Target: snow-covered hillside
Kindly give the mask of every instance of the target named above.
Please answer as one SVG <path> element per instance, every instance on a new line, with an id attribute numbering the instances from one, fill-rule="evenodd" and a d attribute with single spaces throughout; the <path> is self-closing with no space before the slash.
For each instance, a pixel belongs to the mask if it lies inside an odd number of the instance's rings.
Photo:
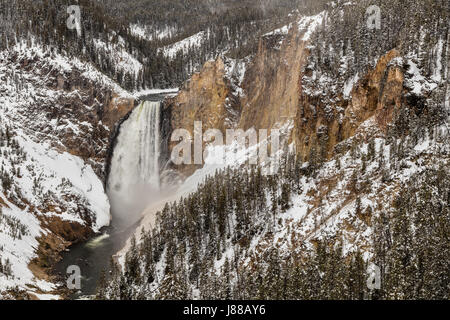
<path id="1" fill-rule="evenodd" d="M 130 24 L 130 30 L 132 34 L 143 39 L 150 40 L 162 40 L 167 38 L 171 38 L 173 36 L 177 34 L 177 29 L 173 27 L 172 28 L 167 26 L 161 29 L 156 28 L 152 26 L 145 25 L 139 24 Z"/>
<path id="2" fill-rule="evenodd" d="M 208 36 L 206 32 L 202 31 L 180 41 L 165 47 L 161 48 L 160 51 L 166 56 L 171 58 L 175 57 L 177 53 L 181 52 L 181 54 L 188 54 L 189 50 L 196 49 L 200 48 L 203 42 L 207 40 Z"/>
<path id="3" fill-rule="evenodd" d="M 79 112 L 88 115 L 100 102 L 93 100 L 91 105 L 87 105 L 86 91 L 76 83 L 82 81 L 96 83 L 97 87 L 112 90 L 123 98 L 133 97 L 93 67 L 76 59 L 71 59 L 44 49 L 38 45 L 21 43 L 0 53 L 0 151 L 1 155 L 0 216 L 0 261 L 4 268 L 0 272 L 0 296 L 12 291 L 25 291 L 40 298 L 57 298 L 55 285 L 33 267 L 39 251 L 46 238 L 58 238 L 56 244 L 60 251 L 72 241 L 77 241 L 75 236 L 70 236 L 70 225 L 77 225 L 94 233 L 110 223 L 109 201 L 105 193 L 102 180 L 92 166 L 102 167 L 101 159 L 91 159 L 90 163 L 73 153 L 70 141 L 83 141 L 90 144 L 97 144 L 102 141 L 93 139 L 100 125 L 108 137 L 109 129 L 101 124 L 96 124 L 77 116 Z M 66 240 L 63 233 L 54 232 L 57 224 L 66 229 Z M 70 103 L 77 104 L 85 110 L 70 111 Z M 47 263 L 40 261 L 41 267 L 50 267 Z M 75 77 L 79 80 L 69 80 Z"/>
<path id="4" fill-rule="evenodd" d="M 141 62 L 140 62 L 131 54 L 125 49 L 126 44 L 124 40 L 120 37 L 117 43 L 112 42 L 112 35 L 106 42 L 100 39 L 95 39 L 94 44 L 97 50 L 103 54 L 107 56 L 111 57 L 112 62 L 116 68 L 120 70 L 125 74 L 131 75 L 132 79 L 137 79 L 139 73 L 142 72 L 143 67 Z"/>

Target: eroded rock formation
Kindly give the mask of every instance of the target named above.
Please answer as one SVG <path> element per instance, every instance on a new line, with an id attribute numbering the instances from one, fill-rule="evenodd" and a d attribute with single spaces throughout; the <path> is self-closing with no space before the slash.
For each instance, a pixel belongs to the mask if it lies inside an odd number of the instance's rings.
<path id="1" fill-rule="evenodd" d="M 308 68 L 307 61 L 309 54 L 308 43 L 302 39 L 303 33 L 294 28 L 280 40 L 280 35 L 272 35 L 261 38 L 257 53 L 248 66 L 242 86 L 243 94 L 238 96 L 232 90 L 224 68 L 224 63 L 221 58 L 207 63 L 200 73 L 194 75 L 177 96 L 166 103 L 165 108 L 170 109 L 171 117 L 169 133 L 178 128 L 185 128 L 193 132 L 193 121 L 203 121 L 204 129 L 217 128 L 223 132 L 230 127 L 235 126 L 246 130 L 253 127 L 257 129 L 270 129 L 289 120 L 293 120 L 294 127 L 290 141 L 295 142 L 297 153 L 307 162 L 312 156 L 325 160 L 333 156 L 336 145 L 354 135 L 360 125 L 369 118 L 376 116 L 377 123 L 383 130 L 391 120 L 394 110 L 401 107 L 405 91 L 403 84 L 404 76 L 402 67 L 392 62 L 399 54 L 397 50 L 392 50 L 380 58 L 375 67 L 364 75 L 354 84 L 349 97 L 344 97 L 343 91 L 327 92 L 325 97 L 305 89 L 305 83 L 311 75 L 312 70 Z M 169 153 L 176 143 L 168 141 Z M 233 101 L 232 108 L 226 108 L 227 101 Z M 188 173 L 194 170 L 184 167 L 180 170 Z M 231 124 L 226 119 L 233 119 L 235 123 Z"/>

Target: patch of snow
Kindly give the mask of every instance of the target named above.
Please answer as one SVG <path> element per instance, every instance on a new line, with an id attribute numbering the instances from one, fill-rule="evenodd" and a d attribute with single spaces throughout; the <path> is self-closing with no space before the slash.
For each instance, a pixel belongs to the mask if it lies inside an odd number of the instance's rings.
<path id="1" fill-rule="evenodd" d="M 434 51 L 435 51 L 436 61 L 436 66 L 433 73 L 432 78 L 434 81 L 439 82 L 442 80 L 442 74 L 441 76 L 442 66 L 442 55 L 444 44 L 444 42 L 442 38 L 438 40 L 438 42 Z"/>
<path id="2" fill-rule="evenodd" d="M 176 32 L 176 28 L 171 27 L 167 26 L 164 28 L 160 29 L 156 29 L 150 26 L 143 25 L 137 24 L 130 24 L 130 30 L 132 35 L 148 40 L 161 40 L 172 37 Z"/>
<path id="3" fill-rule="evenodd" d="M 143 96 L 152 95 L 165 94 L 169 95 L 171 94 L 175 94 L 179 92 L 179 88 L 170 88 L 168 89 L 146 89 L 138 91 L 133 92 L 132 95 L 136 98 L 138 98 Z"/>
<path id="4" fill-rule="evenodd" d="M 94 39 L 94 44 L 97 49 L 103 51 L 112 58 L 116 67 L 126 72 L 135 76 L 143 69 L 143 65 L 135 58 L 131 54 L 127 52 L 123 46 L 119 44 L 115 44 L 111 42 L 106 43 L 100 39 Z"/>
<path id="5" fill-rule="evenodd" d="M 232 89 L 234 95 L 242 97 L 244 94 L 244 90 L 242 89 L 242 85 L 245 75 L 247 68 L 248 63 L 248 59 L 230 59 L 226 58 L 225 61 L 225 77 L 230 80 Z"/>
<path id="6" fill-rule="evenodd" d="M 190 48 L 197 48 L 201 46 L 201 44 L 205 41 L 207 34 L 205 31 L 201 31 L 193 35 L 175 43 L 159 49 L 159 52 L 162 52 L 165 57 L 174 58 L 179 51 L 183 51 L 183 54 L 187 54 Z"/>
<path id="7" fill-rule="evenodd" d="M 322 12 L 314 16 L 306 16 L 301 18 L 298 23 L 298 30 L 304 32 L 304 34 L 302 38 L 303 41 L 308 41 L 317 28 L 322 24 L 324 19 L 326 15 L 325 11 Z"/>
<path id="8" fill-rule="evenodd" d="M 263 36 L 278 35 L 284 35 L 288 34 L 289 31 L 292 25 L 293 24 L 290 24 L 274 30 L 270 32 L 263 35 Z"/>
<path id="9" fill-rule="evenodd" d="M 358 81 L 359 80 L 359 76 L 357 73 L 356 75 L 347 81 L 344 85 L 343 94 L 344 94 L 344 98 L 348 98 L 351 96 L 351 92 L 354 86 Z"/>
<path id="10" fill-rule="evenodd" d="M 421 70 L 418 66 L 413 60 L 409 59 L 408 62 L 409 67 L 408 71 L 409 77 L 406 81 L 406 85 L 411 89 L 413 93 L 420 96 L 424 94 L 425 92 L 429 92 L 433 90 L 437 87 L 437 84 L 433 82 L 430 82 L 422 75 Z"/>

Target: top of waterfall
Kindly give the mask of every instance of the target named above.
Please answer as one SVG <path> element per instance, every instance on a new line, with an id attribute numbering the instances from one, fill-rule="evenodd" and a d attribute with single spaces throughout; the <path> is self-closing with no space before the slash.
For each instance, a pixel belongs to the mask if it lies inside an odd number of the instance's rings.
<path id="1" fill-rule="evenodd" d="M 149 89 L 136 92 L 132 93 L 134 94 L 132 95 L 141 100 L 154 101 L 159 101 L 163 100 L 166 96 L 170 96 L 175 95 L 179 92 L 179 88 L 172 88 L 170 89 Z"/>

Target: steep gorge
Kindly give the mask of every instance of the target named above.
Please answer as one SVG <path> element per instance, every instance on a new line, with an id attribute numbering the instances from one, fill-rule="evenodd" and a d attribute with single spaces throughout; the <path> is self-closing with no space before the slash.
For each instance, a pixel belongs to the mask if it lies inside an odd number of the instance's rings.
<path id="1" fill-rule="evenodd" d="M 448 87 L 448 29 L 436 27 L 445 17 L 437 18 L 438 23 L 417 30 L 416 38 L 410 36 L 408 27 L 392 36 L 391 30 L 396 30 L 397 11 L 392 9 L 383 31 L 371 31 L 364 22 L 364 3 L 333 3 L 326 12 L 310 17 L 300 17 L 298 22 L 272 32 L 261 39 L 257 53 L 244 61 L 245 68 L 235 68 L 242 62 L 225 57 L 211 61 L 183 87 L 178 96 L 165 102 L 164 107 L 170 119 L 165 143 L 169 152 L 174 148 L 169 135 L 177 129 L 187 129 L 193 135 L 193 121 L 204 121 L 204 128 L 268 129 L 282 127 L 291 129 L 289 139 L 297 157 L 285 152 L 277 174 L 266 176 L 263 168 L 232 163 L 231 168 L 215 167 L 208 163 L 186 180 L 191 186 L 199 183 L 196 189 L 169 199 L 170 205 L 149 206 L 141 225 L 129 245 L 118 253 L 120 267 L 100 289 L 97 298 L 104 299 L 376 299 L 440 298 L 448 295 L 448 277 L 442 275 L 448 268 L 448 262 L 438 266 L 434 261 L 448 261 L 448 213 L 447 204 L 449 146 L 448 141 L 449 94 Z M 368 266 L 380 268 L 383 286 L 375 290 L 364 283 Z M 173 167 L 187 176 L 202 166 Z M 432 262 L 425 267 L 423 256 L 433 251 Z M 403 26 L 418 23 L 406 13 Z M 119 288 L 125 278 L 132 290 Z M 437 275 L 431 279 L 423 279 L 424 274 Z M 425 292 L 424 287 L 434 288 Z"/>
<path id="2" fill-rule="evenodd" d="M 441 94 L 444 76 L 438 78 L 437 73 L 445 74 L 446 62 L 433 62 L 438 71 L 423 78 L 417 65 L 418 58 L 407 56 L 402 43 L 381 54 L 365 69 L 358 69 L 356 74 L 344 69 L 334 77 L 320 68 L 328 63 L 326 54 L 318 55 L 314 48 L 320 42 L 311 35 L 318 29 L 324 34 L 326 26 L 323 13 L 300 21 L 261 37 L 256 55 L 239 60 L 222 56 L 207 62 L 199 73 L 194 74 L 175 97 L 166 99 L 157 110 L 159 118 L 148 108 L 138 107 L 134 97 L 90 69 L 53 65 L 51 53 L 26 55 L 19 51 L 0 61 L 7 79 L 14 79 L 17 94 L 1 89 L 14 112 L 4 114 L 16 124 L 23 124 L 31 140 L 52 146 L 47 151 L 54 150 L 82 159 L 80 177 L 92 168 L 98 181 L 105 187 L 111 170 L 118 171 L 111 163 L 116 146 L 122 148 L 124 157 L 131 156 L 132 160 L 123 165 L 113 187 L 125 182 L 125 188 L 140 178 L 130 172 L 145 164 L 152 177 L 159 176 L 151 183 L 179 182 L 192 175 L 201 165 L 173 166 L 169 158 L 175 144 L 170 138 L 175 129 L 186 129 L 193 134 L 194 121 L 202 121 L 204 130 L 215 128 L 224 133 L 229 128 L 254 129 L 273 129 L 290 122 L 289 142 L 295 143 L 296 153 L 302 161 L 310 163 L 297 171 L 305 173 L 297 183 L 301 201 L 297 198 L 296 217 L 303 215 L 300 221 L 293 221 L 289 215 L 279 219 L 279 226 L 294 229 L 301 242 L 317 243 L 315 235 L 331 221 L 334 229 L 341 222 L 338 232 L 363 248 L 369 248 L 367 230 L 372 227 L 372 208 L 381 211 L 392 203 L 394 192 L 400 189 L 408 165 L 419 172 L 414 160 L 430 157 L 425 151 L 428 135 L 440 143 L 440 128 L 431 128 L 429 132 L 421 131 L 413 140 L 409 156 L 404 162 L 396 142 L 389 147 L 394 118 L 398 122 L 403 112 L 419 115 L 430 113 L 426 99 L 433 94 Z M 107 208 L 94 207 L 89 194 L 94 188 L 98 195 L 105 193 L 93 182 L 83 180 L 87 187 L 82 195 L 77 194 L 78 186 L 72 186 L 62 178 L 62 192 L 55 196 L 48 190 L 42 202 L 34 203 L 13 189 L 0 194 L 0 208 L 9 209 L 15 206 L 31 217 L 36 217 L 44 233 L 38 237 L 37 257 L 28 264 L 37 279 L 49 280 L 49 271 L 69 245 L 89 239 L 103 225 L 94 219 Z M 145 114 L 143 122 L 136 121 L 138 129 L 151 127 L 151 131 L 160 133 L 161 142 L 144 137 L 135 150 L 127 150 L 131 140 L 119 141 L 119 127 L 129 120 L 138 120 L 141 113 Z M 380 153 L 379 168 L 384 168 L 386 153 L 391 158 L 387 161 L 397 176 L 394 182 L 377 170 L 376 195 L 368 192 L 367 174 L 375 174 L 374 157 L 375 149 Z M 443 40 L 436 45 L 436 56 L 445 56 L 446 45 Z M 258 251 L 272 241 L 270 231 L 257 246 Z M 326 167 L 311 179 L 309 168 L 322 165 Z M 23 79 L 38 92 L 29 92 L 18 85 Z M 364 213 L 358 211 L 357 198 L 365 196 Z M 351 160 L 346 159 L 348 150 L 358 150 Z M 431 89 L 424 94 L 414 81 Z M 18 172 L 17 182 L 22 178 L 13 161 L 12 172 Z M 135 129 L 128 133 L 141 136 L 142 130 Z M 146 189 L 146 194 L 138 192 L 137 199 L 153 191 Z M 348 213 L 354 206 L 357 213 L 353 217 Z M 40 175 L 33 189 L 40 189 Z M 340 161 L 347 161 L 345 169 L 340 169 Z M 41 294 L 40 289 L 31 285 L 31 290 Z M 240 240 L 242 247 L 248 245 L 247 239 Z M 22 99 L 26 104 L 11 103 Z M 423 140 L 424 149 L 416 144 Z M 67 219 L 68 213 L 72 213 L 73 220 Z M 422 117 L 420 121 L 426 123 L 428 118 Z M 157 203 L 158 211 L 164 203 Z M 372 168 L 366 170 L 367 161 Z M 178 200 L 168 197 L 167 201 Z"/>

